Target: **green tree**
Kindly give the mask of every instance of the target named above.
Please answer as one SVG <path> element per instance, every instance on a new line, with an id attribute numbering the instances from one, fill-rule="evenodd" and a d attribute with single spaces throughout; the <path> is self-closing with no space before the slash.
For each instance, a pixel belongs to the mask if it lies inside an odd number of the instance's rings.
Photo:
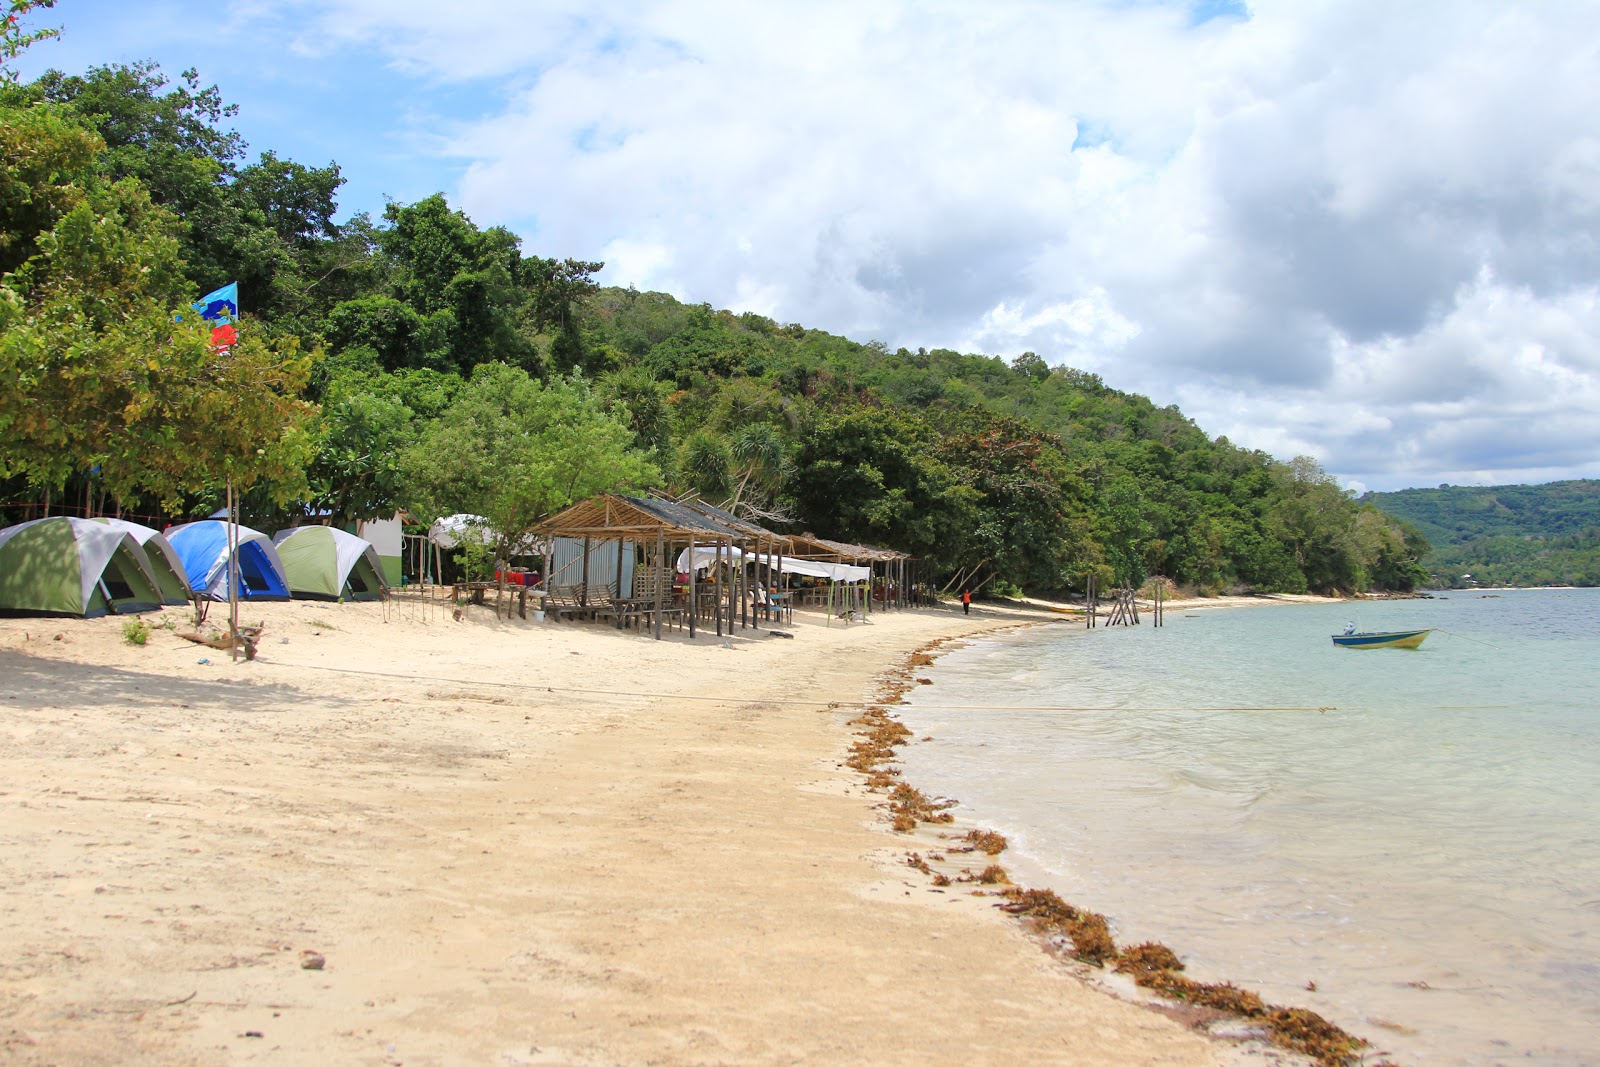
<path id="1" fill-rule="evenodd" d="M 388 517 L 398 509 L 403 486 L 402 455 L 411 438 L 413 412 L 400 401 L 364 392 L 330 398 L 321 408 L 321 430 L 317 452 L 307 470 L 310 493 L 309 513 L 326 515 L 336 525 Z"/>
<path id="2" fill-rule="evenodd" d="M 494 535 L 496 557 L 504 560 L 541 520 L 572 503 L 600 492 L 636 490 L 654 482 L 658 471 L 642 454 L 631 449 L 632 432 L 623 420 L 605 411 L 589 386 L 580 379 L 561 379 L 542 384 L 519 368 L 494 363 L 480 365 L 451 404 L 433 424 L 423 428 L 402 459 L 405 504 L 415 517 L 429 521 L 444 515 L 464 512 L 485 516 Z"/>
<path id="3" fill-rule="evenodd" d="M 882 410 L 823 416 L 803 435 L 794 477 L 788 481 L 788 495 L 798 523 L 816 533 L 854 542 L 888 545 L 948 567 L 976 565 L 980 560 L 971 555 L 971 532 L 976 524 L 978 494 L 934 455 L 935 430 L 924 421 L 904 412 Z"/>
<path id="4" fill-rule="evenodd" d="M 522 269 L 518 238 L 500 227 L 481 232 L 462 212 L 450 210 L 443 194 L 435 194 L 411 205 L 389 204 L 385 211 L 388 227 L 377 235 L 383 251 L 396 263 L 396 292 L 434 331 L 426 345 L 431 366 L 463 373 L 484 362 L 506 362 L 528 369 L 538 369 L 535 349 L 518 327 L 527 295 L 515 283 Z M 433 346 L 434 336 L 444 340 L 443 348 Z"/>
<path id="5" fill-rule="evenodd" d="M 31 181 L 39 193 L 26 225 L 44 225 L 32 235 L 7 229 L 7 248 L 32 248 L 30 257 L 0 282 L 0 473 L 54 491 L 81 471 L 99 467 L 104 488 L 122 497 L 147 492 L 168 503 L 228 478 L 241 489 L 263 482 L 280 499 L 290 499 L 304 490 L 303 469 L 311 451 L 310 406 L 299 399 L 314 360 L 301 354 L 292 339 L 272 343 L 250 328 L 225 352 L 212 348 L 209 326 L 186 307 L 193 297 L 181 273 L 176 222 L 133 178 L 108 183 L 93 173 L 53 174 L 42 182 L 34 164 L 40 158 L 79 159 L 85 146 L 80 130 L 12 108 L 0 108 L 0 142 L 21 147 L 0 162 L 0 188 L 26 188 Z"/>

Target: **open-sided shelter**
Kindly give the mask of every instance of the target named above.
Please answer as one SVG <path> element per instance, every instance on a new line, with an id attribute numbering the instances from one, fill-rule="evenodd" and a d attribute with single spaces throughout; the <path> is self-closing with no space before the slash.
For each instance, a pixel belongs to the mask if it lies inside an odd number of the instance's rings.
<path id="1" fill-rule="evenodd" d="M 98 517 L 93 520 L 124 531 L 134 538 L 143 548 L 163 602 L 168 605 L 185 605 L 192 595 L 181 561 L 165 536 L 153 528 L 126 520 L 108 517 Z"/>
<path id="2" fill-rule="evenodd" d="M 792 552 L 807 560 L 831 561 L 870 568 L 875 578 L 881 577 L 882 581 L 879 587 L 881 606 L 906 607 L 915 603 L 909 592 L 915 580 L 913 565 L 915 561 L 909 554 L 886 548 L 835 541 L 807 533 L 791 536 Z M 866 606 L 871 611 L 872 598 L 868 596 Z"/>
<path id="3" fill-rule="evenodd" d="M 368 601 L 382 599 L 387 590 L 376 551 L 372 543 L 345 531 L 323 525 L 309 525 L 278 532 L 273 539 L 292 598 L 350 601 Z"/>
<path id="4" fill-rule="evenodd" d="M 547 559 L 545 586 L 548 603 L 569 596 L 594 613 L 609 605 L 620 622 L 628 611 L 638 611 L 653 622 L 656 638 L 661 637 L 662 619 L 679 609 L 671 563 L 679 548 L 693 546 L 723 551 L 725 563 L 732 560 L 730 549 L 748 547 L 753 539 L 745 532 L 722 523 L 680 503 L 654 498 L 603 494 L 575 504 L 539 524 L 534 532 L 552 542 L 567 537 L 583 543 L 567 568 L 557 568 Z M 703 611 L 715 620 L 717 634 L 731 629 L 736 618 L 749 625 L 748 601 L 738 593 L 743 568 L 714 567 L 711 582 L 701 583 L 691 569 L 680 609 L 687 614 L 691 638 L 696 634 L 696 621 Z M 633 568 L 633 589 L 625 587 L 626 565 L 611 569 L 610 587 L 592 582 L 587 565 L 599 544 L 623 560 L 629 552 L 640 557 Z"/>
<path id="5" fill-rule="evenodd" d="M 228 601 L 230 575 L 241 600 L 290 600 L 290 592 L 277 551 L 266 534 L 240 525 L 235 527 L 238 556 L 237 567 L 230 566 L 229 523 L 223 520 L 207 519 L 174 527 L 166 531 L 166 537 L 178 555 L 191 588 L 197 596 L 216 601 Z"/>
<path id="6" fill-rule="evenodd" d="M 125 531 L 87 519 L 60 516 L 37 519 L 0 530 L 0 612 L 15 615 L 54 615 L 96 617 L 111 613 L 123 614 L 160 609 L 162 600 L 146 554 L 137 541 Z"/>

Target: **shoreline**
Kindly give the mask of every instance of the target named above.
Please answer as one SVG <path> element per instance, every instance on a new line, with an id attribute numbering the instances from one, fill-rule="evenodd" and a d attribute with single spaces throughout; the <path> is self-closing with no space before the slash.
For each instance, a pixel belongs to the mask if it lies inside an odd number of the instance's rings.
<path id="1" fill-rule="evenodd" d="M 928 1063 L 999 1062 L 1223 1064 L 1239 1049 L 1080 982 L 981 897 L 931 894 L 915 871 L 883 862 L 902 850 L 855 773 L 841 766 L 852 718 L 920 645 L 1061 618 L 1032 608 L 982 606 L 967 620 L 947 607 L 872 615 L 873 625 L 838 626 L 801 613 L 783 641 L 759 631 L 658 641 L 603 626 L 506 622 L 477 607 L 462 621 L 414 606 L 295 604 L 245 607 L 268 624 L 258 661 L 238 664 L 157 628 L 142 649 L 121 641 L 119 620 L 0 620 L 7 714 L 0 932 L 16 950 L 0 981 L 7 1052 L 22 1063 L 637 1063 Z"/>
<path id="2" fill-rule="evenodd" d="M 1112 938 L 1116 919 L 1079 908 L 1033 881 L 1016 882 L 1006 855 L 1010 843 L 978 817 L 953 813 L 965 803 L 959 798 L 924 793 L 904 778 L 896 747 L 918 740 L 903 722 L 904 695 L 933 680 L 913 673 L 967 644 L 967 638 L 945 638 L 917 649 L 891 677 L 897 679 L 877 708 L 851 722 L 862 725 L 858 749 L 870 757 L 856 767 L 870 783 L 895 798 L 885 802 L 906 847 L 892 860 L 929 878 L 934 892 L 965 891 L 1004 900 L 993 905 L 1008 913 L 1046 955 L 1086 985 L 1110 996 L 1174 1018 L 1191 1030 L 1232 1045 L 1239 1064 L 1264 1055 L 1278 1064 L 1331 1064 L 1378 1055 L 1380 1065 L 1391 1061 L 1374 1045 L 1296 1003 L 1272 1004 L 1221 975 L 1208 982 L 1189 977 L 1176 952 L 1162 943 L 1123 943 Z M 1335 598 L 1292 595 L 1168 601 L 1182 609 L 1338 602 Z M 1037 878 L 1043 873 L 1029 858 L 1018 856 L 1016 865 Z M 978 636 L 987 637 L 1039 624 L 1000 628 Z M 1048 611 L 1062 611 L 1050 602 L 1043 602 Z M 1080 611 L 1076 628 L 1083 629 Z M 1058 616 L 1044 621 L 1068 621 Z"/>

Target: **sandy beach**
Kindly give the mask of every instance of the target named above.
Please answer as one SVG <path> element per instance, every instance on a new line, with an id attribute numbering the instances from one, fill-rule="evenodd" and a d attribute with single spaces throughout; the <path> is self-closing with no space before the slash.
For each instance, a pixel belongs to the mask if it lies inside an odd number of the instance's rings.
<path id="1" fill-rule="evenodd" d="M 1024 605 L 892 612 L 848 627 L 802 611 L 782 639 L 760 631 L 657 641 L 602 625 L 503 620 L 476 606 L 462 617 L 402 600 L 390 605 L 246 605 L 241 621 L 265 624 L 259 658 L 246 664 L 157 627 L 143 647 L 124 641 L 121 620 L 0 619 L 0 705 L 6 710 L 0 757 L 0 1062 L 22 1064 L 1118 1064 L 1205 1065 L 1279 1058 L 1200 1035 L 1164 1014 L 1114 998 L 1073 976 L 985 897 L 959 885 L 942 890 L 904 864 L 908 841 L 890 830 L 883 803 L 843 761 L 853 736 L 848 722 L 919 646 L 1024 623 L 1059 624 L 1062 615 Z"/>

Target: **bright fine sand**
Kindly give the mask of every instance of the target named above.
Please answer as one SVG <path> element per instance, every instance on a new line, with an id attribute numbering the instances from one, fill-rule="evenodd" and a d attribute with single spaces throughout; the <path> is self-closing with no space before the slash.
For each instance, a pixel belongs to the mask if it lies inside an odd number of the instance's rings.
<path id="1" fill-rule="evenodd" d="M 386 605 L 247 604 L 241 621 L 266 625 L 258 660 L 246 664 L 157 628 L 142 648 L 122 640 L 122 620 L 0 619 L 0 1064 L 964 1064 L 1203 1065 L 1279 1058 L 1190 1032 L 1177 1019 L 1096 990 L 1051 958 L 988 898 L 959 883 L 942 892 L 904 863 L 911 840 L 890 831 L 880 795 L 842 764 L 854 734 L 847 723 L 919 646 L 1051 616 L 1019 609 L 932 609 L 884 614 L 848 627 L 802 612 L 784 640 L 759 631 L 658 641 L 600 624 L 504 622 L 483 606 L 452 613 L 402 599 Z"/>

